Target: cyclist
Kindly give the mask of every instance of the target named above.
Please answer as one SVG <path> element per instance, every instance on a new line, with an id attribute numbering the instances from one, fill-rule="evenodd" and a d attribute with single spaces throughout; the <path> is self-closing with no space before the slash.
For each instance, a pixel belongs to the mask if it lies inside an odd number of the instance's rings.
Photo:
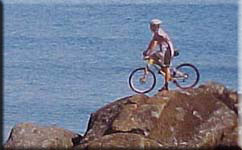
<path id="1" fill-rule="evenodd" d="M 152 31 L 153 35 L 152 39 L 149 44 L 147 49 L 143 52 L 144 57 L 147 58 L 152 58 L 153 61 L 154 59 L 154 63 L 160 66 L 161 66 L 161 68 L 160 73 L 164 73 L 165 77 L 165 80 L 164 87 L 162 87 L 159 91 L 167 90 L 168 92 L 168 82 L 172 80 L 169 67 L 172 59 L 174 55 L 174 49 L 173 44 L 170 38 L 166 32 L 162 29 L 160 25 L 162 22 L 161 20 L 157 19 L 152 19 L 150 22 L 150 30 Z M 154 49 L 158 46 L 159 46 L 159 50 L 157 51 Z"/>

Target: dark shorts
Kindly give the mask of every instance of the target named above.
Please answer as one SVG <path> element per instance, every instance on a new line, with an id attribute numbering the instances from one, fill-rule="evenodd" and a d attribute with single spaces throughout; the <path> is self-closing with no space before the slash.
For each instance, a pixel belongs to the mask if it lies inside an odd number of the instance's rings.
<path id="1" fill-rule="evenodd" d="M 169 50 L 168 49 L 165 53 L 164 62 L 164 66 L 165 64 L 168 68 L 170 66 L 171 58 L 171 51 Z"/>

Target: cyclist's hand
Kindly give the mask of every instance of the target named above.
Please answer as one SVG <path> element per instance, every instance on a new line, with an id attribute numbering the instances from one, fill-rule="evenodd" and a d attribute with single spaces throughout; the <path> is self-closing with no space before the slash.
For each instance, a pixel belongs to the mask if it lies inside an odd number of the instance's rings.
<path id="1" fill-rule="evenodd" d="M 144 51 L 143 54 L 144 57 L 149 56 L 150 56 L 151 52 L 151 51 L 152 50 L 148 49 Z"/>
<path id="2" fill-rule="evenodd" d="M 145 60 L 146 60 L 150 58 L 151 57 L 147 55 L 142 58 Z"/>

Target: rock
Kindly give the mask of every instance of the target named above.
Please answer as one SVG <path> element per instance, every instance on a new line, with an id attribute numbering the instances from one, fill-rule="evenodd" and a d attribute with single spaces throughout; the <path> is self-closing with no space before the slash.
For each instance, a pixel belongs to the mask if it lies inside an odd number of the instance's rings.
<path id="1" fill-rule="evenodd" d="M 210 93 L 217 97 L 219 99 L 231 109 L 236 112 L 237 115 L 238 113 L 238 109 L 237 104 L 238 106 L 238 101 L 239 97 L 237 92 L 227 89 L 224 85 L 217 83 L 213 82 L 209 82 L 206 84 L 200 85 L 199 89 L 200 88 L 204 93 Z"/>
<path id="2" fill-rule="evenodd" d="M 56 126 L 43 127 L 36 124 L 30 123 L 20 123 L 15 126 L 11 131 L 10 136 L 7 141 L 5 145 L 4 143 L 4 148 L 9 149 L 49 149 L 53 148 L 54 149 L 61 148 L 61 149 L 65 148 L 70 148 L 74 146 L 72 139 L 76 137 L 81 136 L 77 134 L 62 128 L 54 127 Z"/>
<path id="3" fill-rule="evenodd" d="M 120 99 L 100 109 L 96 112 L 92 114 L 89 123 L 88 129 L 84 137 L 76 148 L 86 148 L 91 149 L 94 147 L 100 149 L 113 147 L 118 148 L 139 148 L 143 149 L 148 147 L 157 148 L 188 148 L 200 148 L 209 147 L 209 149 L 215 149 L 222 146 L 233 146 L 238 148 L 237 139 L 238 141 L 238 110 L 236 106 L 238 103 L 238 94 L 225 88 L 223 85 L 215 83 L 207 83 L 195 89 L 190 89 L 182 91 L 171 91 L 159 93 L 152 97 L 150 97 L 143 95 L 136 95 Z"/>
<path id="4" fill-rule="evenodd" d="M 139 149 L 150 149 L 160 147 L 162 147 L 162 145 L 161 145 L 155 141 L 150 139 L 148 139 L 138 134 L 126 133 L 115 133 L 117 134 L 112 134 L 106 135 L 98 139 L 93 141 L 88 144 L 88 150 L 96 149 L 100 148 L 111 149 L 115 147 L 117 149 L 124 149 L 128 147 L 130 148 Z"/>
<path id="5" fill-rule="evenodd" d="M 100 138 L 105 135 L 108 134 L 110 133 L 108 132 L 113 132 L 112 130 L 112 126 L 113 122 L 124 108 L 131 105 L 136 104 L 133 100 L 139 100 L 139 102 L 143 101 L 147 101 L 145 100 L 149 97 L 142 95 L 137 95 L 135 96 L 127 97 L 116 101 L 100 109 L 96 112 L 91 114 L 91 116 L 88 124 L 88 128 L 84 136 L 84 138 L 81 142 L 81 143 L 85 143 L 88 141 L 94 140 Z"/>
<path id="6" fill-rule="evenodd" d="M 107 105 L 91 114 L 86 133 L 83 137 L 70 131 L 54 127 L 41 127 L 38 125 L 27 123 L 18 124 L 12 129 L 11 134 L 7 142 L 4 146 L 6 148 L 29 148 L 33 147 L 42 148 L 54 148 L 86 149 L 90 150 L 95 149 L 147 149 L 201 149 L 211 150 L 224 149 L 240 149 L 238 145 L 238 96 L 237 92 L 229 90 L 224 86 L 217 83 L 210 82 L 193 89 L 181 90 L 176 90 L 164 92 L 160 92 L 151 97 L 144 95 L 136 95 L 122 98 Z"/>

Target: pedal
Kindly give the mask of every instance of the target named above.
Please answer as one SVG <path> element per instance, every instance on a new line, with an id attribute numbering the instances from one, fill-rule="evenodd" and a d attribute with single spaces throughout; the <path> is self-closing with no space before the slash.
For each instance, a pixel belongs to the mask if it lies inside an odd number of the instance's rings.
<path id="1" fill-rule="evenodd" d="M 160 74 L 164 76 L 166 74 L 164 72 L 160 71 L 158 71 L 158 74 Z"/>
<path id="2" fill-rule="evenodd" d="M 176 84 L 177 83 L 176 79 L 173 79 L 172 82 Z"/>

